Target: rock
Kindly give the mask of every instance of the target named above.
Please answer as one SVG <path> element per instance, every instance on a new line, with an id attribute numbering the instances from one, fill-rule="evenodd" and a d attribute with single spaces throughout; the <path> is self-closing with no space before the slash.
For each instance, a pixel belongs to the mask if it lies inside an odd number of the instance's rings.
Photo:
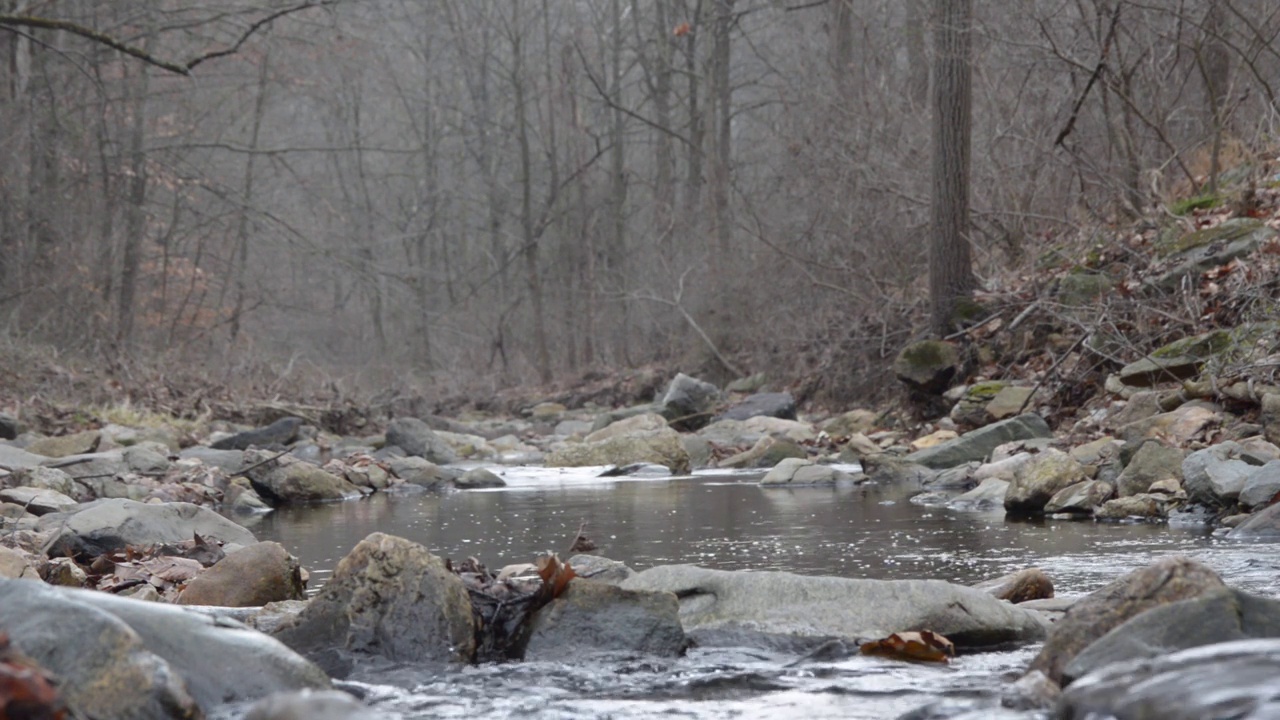
<path id="1" fill-rule="evenodd" d="M 474 468 L 464 473 L 458 478 L 454 480 L 454 486 L 460 489 L 473 489 L 505 487 L 506 482 L 491 471 L 484 468 Z"/>
<path id="2" fill-rule="evenodd" d="M 777 393 L 759 393 L 748 396 L 719 415 L 716 420 L 727 419 L 740 420 L 744 421 L 756 416 L 772 417 L 793 420 L 797 420 L 795 399 L 788 391 Z"/>
<path id="3" fill-rule="evenodd" d="M 14 440 L 25 430 L 16 418 L 6 413 L 0 413 L 0 440 Z"/>
<path id="4" fill-rule="evenodd" d="M 1249 218 L 1231 218 L 1213 227 L 1197 230 L 1182 236 L 1172 243 L 1166 243 L 1162 250 L 1170 253 L 1175 266 L 1157 278 L 1146 282 L 1155 288 L 1164 291 L 1175 291 L 1183 279 L 1189 275 L 1197 276 L 1205 270 L 1227 264 L 1234 259 L 1246 256 L 1275 237 L 1277 233 L 1260 220 Z"/>
<path id="5" fill-rule="evenodd" d="M 1121 382 L 1129 386 L 1149 387 L 1161 382 L 1179 381 L 1195 377 L 1199 374 L 1201 364 L 1228 347 L 1231 341 L 1230 330 L 1218 329 L 1206 333 L 1172 342 L 1154 351 L 1149 355 L 1122 368 L 1118 374 Z"/>
<path id="6" fill-rule="evenodd" d="M 1033 600 L 1054 598 L 1054 587 L 1052 581 L 1038 567 L 1024 569 L 995 579 L 975 584 L 973 587 L 995 597 L 1015 604 Z"/>
<path id="7" fill-rule="evenodd" d="M 195 718 L 223 703 L 252 700 L 277 691 L 329 687 L 329 679 L 318 669 L 272 639 L 232 621 L 217 619 L 170 605 L 134 600 L 94 591 L 58 589 L 39 583 L 0 579 L 0 621 L 17 647 L 59 677 L 59 689 L 63 698 L 84 717 L 119 718 Z"/>
<path id="8" fill-rule="evenodd" d="M 253 450 L 245 453 L 245 460 L 252 468 L 246 472 L 254 489 L 264 500 L 273 505 L 281 505 L 349 499 L 361 496 L 360 489 L 345 479 L 306 462 L 287 455 L 276 457 L 277 453 L 266 450 Z"/>
<path id="9" fill-rule="evenodd" d="M 720 393 L 716 386 L 679 372 L 671 381 L 661 403 L 661 415 L 683 430 L 694 430 L 706 425 L 711 416 L 711 411 L 720 398 Z"/>
<path id="10" fill-rule="evenodd" d="M 73 511 L 42 516 L 37 524 L 37 530 L 57 533 L 48 550 L 48 556 L 75 555 L 95 556 L 130 545 L 140 546 L 161 543 L 176 543 L 191 539 L 194 534 L 224 544 L 251 545 L 257 539 L 246 529 L 206 508 L 187 503 L 169 503 L 147 504 L 125 499 L 106 499 L 83 504 Z"/>
<path id="11" fill-rule="evenodd" d="M 589 443 L 596 442 L 618 437 L 651 435 L 665 432 L 668 428 L 667 421 L 658 413 L 644 413 L 619 420 L 604 428 L 592 432 L 585 437 L 584 441 Z"/>
<path id="12" fill-rule="evenodd" d="M 620 420 L 637 415 L 653 413 L 661 415 L 662 407 L 659 403 L 643 405 L 610 410 L 597 415 L 592 426 L 592 432 L 600 430 Z"/>
<path id="13" fill-rule="evenodd" d="M 1238 501 L 1243 507 L 1250 509 L 1269 504 L 1280 492 L 1280 460 L 1273 460 L 1254 470 L 1247 478 L 1239 494 Z"/>
<path id="14" fill-rule="evenodd" d="M 1145 440 L 1139 447 L 1117 478 L 1116 483 L 1117 495 L 1125 497 L 1147 492 L 1154 482 L 1170 478 L 1182 480 L 1182 467 L 1185 454 L 1181 449 L 1167 446 L 1156 440 Z"/>
<path id="15" fill-rule="evenodd" d="M 302 419 L 295 417 L 284 417 L 266 426 L 234 434 L 210 444 L 211 448 L 217 450 L 245 450 L 253 446 L 265 448 L 287 445 L 297 439 L 299 430 L 303 423 Z"/>
<path id="16" fill-rule="evenodd" d="M 974 430 L 943 444 L 907 455 L 905 460 L 935 469 L 951 467 L 972 461 L 985 461 L 996 447 L 1007 442 L 1036 438 L 1053 438 L 1052 432 L 1041 416 L 1028 413 Z"/>
<path id="17" fill-rule="evenodd" d="M 802 576 L 783 572 L 732 572 L 685 565 L 667 565 L 644 570 L 621 583 L 624 589 L 674 592 L 680 600 L 680 619 L 686 630 L 700 643 L 709 645 L 778 644 L 815 644 L 832 638 L 851 639 L 883 637 L 893 632 L 929 629 L 947 636 L 959 647 L 978 647 L 1036 640 L 1044 635 L 1044 625 L 1037 614 L 1006 604 L 981 591 L 941 581 L 927 580 L 895 581 Z"/>
<path id="18" fill-rule="evenodd" d="M 706 440 L 696 435 L 682 434 L 680 438 L 681 444 L 690 458 L 691 469 L 701 469 L 710 467 L 713 461 L 713 454 L 711 444 Z"/>
<path id="19" fill-rule="evenodd" d="M 883 484 L 923 484 L 935 476 L 936 472 L 924 466 L 882 453 L 875 456 L 869 456 L 863 459 L 863 472 L 871 482 Z"/>
<path id="20" fill-rule="evenodd" d="M 283 546 L 275 542 L 259 542 L 231 553 L 188 582 L 177 599 L 178 604 L 191 605 L 207 605 L 229 607 L 254 607 L 277 601 L 304 599 L 305 591 L 298 560 L 287 552 Z"/>
<path id="21" fill-rule="evenodd" d="M 768 472 L 760 482 L 761 487 L 831 485 L 843 480 L 852 481 L 853 477 L 826 465 L 819 465 L 810 460 L 799 458 L 786 458 Z"/>
<path id="22" fill-rule="evenodd" d="M 1174 496 L 1180 496 L 1183 500 L 1186 497 L 1181 485 L 1180 481 L 1174 478 L 1168 478 L 1152 483 L 1148 491 L 1150 494 Z"/>
<path id="23" fill-rule="evenodd" d="M 1280 502 L 1257 511 L 1244 522 L 1229 531 L 1227 537 L 1236 540 L 1271 540 L 1280 539 Z"/>
<path id="24" fill-rule="evenodd" d="M 25 450 L 2 443 L 0 443 L 0 468 L 11 471 L 39 467 L 50 458 L 29 452 Z"/>
<path id="25" fill-rule="evenodd" d="M 1048 514 L 1061 513 L 1084 514 L 1093 514 L 1096 508 L 1111 498 L 1116 489 L 1109 483 L 1101 481 L 1091 480 L 1078 483 L 1064 488 L 1053 495 L 1044 507 L 1044 512 Z"/>
<path id="26" fill-rule="evenodd" d="M 997 394 L 1008 386 L 1007 382 L 998 380 L 976 383 L 967 387 L 964 392 L 949 413 L 950 419 L 960 426 L 969 427 L 978 427 L 988 424 L 992 419 L 986 408 L 987 404 L 993 400 Z"/>
<path id="27" fill-rule="evenodd" d="M 399 662 L 470 662 L 476 650 L 476 630 L 469 595 L 461 580 L 445 568 L 445 562 L 417 543 L 376 532 L 362 540 L 337 566 L 330 581 L 296 618 L 282 625 L 274 635 L 306 656 L 330 656 L 335 649 L 377 655 Z"/>
<path id="28" fill-rule="evenodd" d="M 1133 518 L 1148 519 L 1160 519 L 1167 516 L 1167 504 L 1168 500 L 1166 496 L 1148 493 L 1141 494 L 1108 500 L 1095 511 L 1095 518 L 1099 520 L 1121 520 Z"/>
<path id="29" fill-rule="evenodd" d="M 1001 707 L 1020 711 L 1043 710 L 1053 709 L 1061 694 L 1061 689 L 1058 684 L 1048 679 L 1041 671 L 1032 671 L 1003 689 L 1001 697 Z"/>
<path id="30" fill-rule="evenodd" d="M 386 462 L 394 475 L 408 483 L 429 488 L 437 488 L 450 479 L 451 475 L 439 466 L 421 457 L 410 456 L 399 458 L 392 458 Z"/>
<path id="31" fill-rule="evenodd" d="M 86 584 L 88 577 L 84 569 L 78 566 L 73 559 L 65 557 L 58 557 L 46 561 L 39 569 L 40 577 L 47 583 L 54 586 L 78 588 Z"/>
<path id="32" fill-rule="evenodd" d="M 1079 306 L 1090 305 L 1099 298 L 1110 294 L 1116 285 L 1116 280 L 1106 273 L 1093 272 L 1083 268 L 1075 268 L 1070 272 L 1058 279 L 1052 291 L 1055 298 L 1064 305 L 1071 306 Z"/>
<path id="33" fill-rule="evenodd" d="M 78 497 L 82 491 L 72 477 L 63 471 L 55 468 L 41 467 L 31 467 L 18 472 L 12 477 L 16 482 L 15 486 L 20 486 L 51 490 L 70 497 Z"/>
<path id="34" fill-rule="evenodd" d="M 1010 483 L 1022 469 L 1034 456 L 1031 452 L 1019 452 L 1008 457 L 982 464 L 973 471 L 973 479 L 979 482 L 992 478 L 1000 479 Z"/>
<path id="35" fill-rule="evenodd" d="M 1280 716 L 1280 701 L 1275 692 L 1275 678 L 1280 672 L 1280 639 L 1253 639 L 1221 643 L 1183 650 L 1160 658 L 1134 660 L 1111 664 L 1081 678 L 1063 693 L 1054 716 L 1061 720 L 1091 720 L 1095 718 L 1115 718 L 1119 720 L 1202 720 L 1206 718 L 1246 718 L 1260 720 Z"/>
<path id="36" fill-rule="evenodd" d="M 456 462 L 458 457 L 451 446 L 441 438 L 424 421 L 411 417 L 401 417 L 391 421 L 386 431 L 386 444 L 401 447 L 408 455 L 420 457 L 437 464 L 446 464 Z"/>
<path id="37" fill-rule="evenodd" d="M 1184 459 L 1182 467 L 1182 485 L 1191 500 L 1213 507 L 1226 507 L 1234 504 L 1248 479 L 1257 469 L 1257 465 L 1250 463 L 1242 456 L 1243 448 L 1235 441 L 1227 441 L 1192 453 Z"/>
<path id="38" fill-rule="evenodd" d="M 680 433 L 669 429 L 649 435 L 612 437 L 600 442 L 573 444 L 547 454 L 545 464 L 549 467 L 574 467 L 604 465 L 627 465 L 635 463 L 654 463 L 666 466 L 675 474 L 687 474 L 690 470 L 691 464 L 689 456 L 680 439 Z"/>
<path id="39" fill-rule="evenodd" d="M 788 440 L 782 440 L 772 437 L 763 437 L 752 448 L 719 461 L 716 467 L 727 468 L 756 468 L 773 467 L 785 459 L 792 458 L 802 459 L 807 457 L 807 452 L 797 444 Z"/>
<path id="40" fill-rule="evenodd" d="M 530 408 L 528 413 L 532 418 L 545 420 L 558 417 L 567 412 L 567 407 L 560 403 L 547 401 L 539 403 Z"/>
<path id="41" fill-rule="evenodd" d="M 947 507 L 960 510 L 982 510 L 1003 509 L 1006 494 L 1010 483 L 1008 481 L 993 477 L 982 481 L 978 486 L 952 499 L 946 503 Z"/>
<path id="42" fill-rule="evenodd" d="M 1124 425 L 1118 429 L 1117 433 L 1124 442 L 1135 443 L 1145 439 L 1159 437 L 1176 446 L 1184 446 L 1193 439 L 1203 436 L 1207 430 L 1221 422 L 1221 417 L 1213 408 L 1197 403 L 1189 403 L 1172 411 L 1156 415 L 1146 419 Z"/>
<path id="43" fill-rule="evenodd" d="M 672 593 L 622 589 L 616 585 L 594 582 L 572 581 L 564 593 L 535 613 L 530 622 L 529 638 L 522 657 L 527 661 L 579 661 L 588 653 L 607 652 L 641 653 L 665 657 L 683 655 L 687 642 L 679 617 L 679 603 Z"/>
<path id="44" fill-rule="evenodd" d="M 64 512 L 75 508 L 78 504 L 76 500 L 59 492 L 46 489 L 27 487 L 17 487 L 0 490 L 0 501 L 5 501 L 21 505 L 31 514 L 41 516 L 57 512 Z"/>
<path id="45" fill-rule="evenodd" d="M 908 345 L 899 354 L 893 364 L 893 371 L 898 380 L 907 386 L 909 390 L 929 395 L 939 395 L 950 387 L 959 372 L 960 360 L 958 352 L 952 344 L 936 340 L 925 340 Z"/>
<path id="46" fill-rule="evenodd" d="M 33 558 L 24 552 L 16 549 L 0 545 L 0 578 L 42 580 L 33 562 Z"/>
<path id="47" fill-rule="evenodd" d="M 577 577 L 597 582 L 612 584 L 618 584 L 635 573 L 632 569 L 622 562 L 595 555 L 578 554 L 571 557 L 566 561 L 574 570 Z"/>
<path id="48" fill-rule="evenodd" d="M 882 452 L 882 448 L 866 436 L 860 433 L 855 433 L 846 437 L 847 441 L 841 452 L 842 456 L 849 455 L 851 459 L 855 461 L 869 455 L 875 455 Z"/>
<path id="49" fill-rule="evenodd" d="M 234 515 L 250 515 L 268 513 L 273 508 L 253 490 L 251 482 L 243 476 L 239 476 L 230 481 L 223 495 L 223 508 L 231 510 Z"/>
<path id="50" fill-rule="evenodd" d="M 167 456 L 166 452 L 162 452 L 148 443 L 128 447 L 122 453 L 122 459 L 130 469 L 134 472 L 146 475 L 158 475 L 168 472 L 173 466 Z"/>
<path id="51" fill-rule="evenodd" d="M 912 441 L 909 445 L 911 450 L 916 451 L 935 447 L 952 440 L 958 438 L 958 434 L 955 430 L 940 429 Z"/>
<path id="52" fill-rule="evenodd" d="M 96 430 L 90 430 L 57 437 L 42 438 L 31 443 L 26 448 L 27 452 L 51 458 L 63 458 L 68 456 L 95 453 L 102 438 L 101 432 Z"/>
<path id="53" fill-rule="evenodd" d="M 250 706 L 243 720 L 375 720 L 379 715 L 347 693 L 337 690 L 304 691 L 277 693 L 262 699 Z"/>
<path id="54" fill-rule="evenodd" d="M 123 452 L 119 450 L 76 455 L 70 455 L 59 458 L 52 458 L 44 462 L 44 466 L 61 469 L 73 478 L 87 480 L 91 485 L 93 480 L 113 480 L 118 476 L 128 474 L 131 470 L 123 458 Z"/>
<path id="55" fill-rule="evenodd" d="M 182 450 L 179 454 L 179 459 L 196 459 L 207 465 L 220 468 L 230 474 L 237 474 L 249 464 L 244 461 L 244 450 L 216 450 L 211 448 L 199 446 L 194 446 Z"/>
<path id="56" fill-rule="evenodd" d="M 1087 647 L 1068 664 L 1064 671 L 1064 681 L 1069 683 L 1110 663 L 1158 657 L 1181 650 L 1218 643 L 1257 638 L 1280 638 L 1280 601 L 1253 595 L 1231 588 L 1224 587 L 1209 591 L 1193 598 L 1160 606 L 1139 614 L 1109 632 Z"/>
<path id="57" fill-rule="evenodd" d="M 817 435 L 809 423 L 781 418 L 758 415 L 742 421 L 742 428 L 749 433 L 759 433 L 778 438 L 790 440 L 794 442 L 806 442 L 816 439 Z"/>
<path id="58" fill-rule="evenodd" d="M 858 434 L 865 434 L 874 429 L 879 415 L 873 411 L 864 409 L 855 409 L 833 417 L 823 423 L 821 429 L 832 437 L 846 437 Z"/>
<path id="59" fill-rule="evenodd" d="M 1280 445 L 1280 393 L 1268 393 L 1263 395 L 1261 404 L 1260 421 L 1263 425 L 1265 438 L 1273 444 Z M 0 455 L 0 464 L 3 464 L 3 459 Z"/>
<path id="60" fill-rule="evenodd" d="M 1065 616 L 1054 625 L 1042 649 L 1030 665 L 1029 670 L 1040 670 L 1051 680 L 1061 684 L 1065 668 L 1081 651 L 1111 630 L 1138 614 L 1158 606 L 1187 599 L 1225 586 L 1217 574 L 1203 564 L 1181 557 L 1165 558 L 1116 580 L 1075 603 Z"/>
<path id="61" fill-rule="evenodd" d="M 1107 417 L 1107 425 L 1117 427 L 1148 419 L 1165 411 L 1160 402 L 1161 393 L 1154 391 L 1136 391 L 1129 387 L 1131 393 L 1121 408 Z"/>
<path id="62" fill-rule="evenodd" d="M 1085 480 L 1083 467 L 1066 453 L 1055 449 L 1050 449 L 1035 456 L 1022 466 L 1009 486 L 1005 498 L 1005 511 L 1015 515 L 1043 514 L 1047 503 L 1060 491 Z"/>

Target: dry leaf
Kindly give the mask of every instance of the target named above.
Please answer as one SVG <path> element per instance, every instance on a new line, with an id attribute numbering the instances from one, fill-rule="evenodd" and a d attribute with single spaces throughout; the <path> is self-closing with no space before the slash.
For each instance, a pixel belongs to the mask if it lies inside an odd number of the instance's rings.
<path id="1" fill-rule="evenodd" d="M 938 662 L 946 663 L 950 657 L 954 657 L 955 652 L 953 643 L 942 635 L 926 630 L 918 632 L 895 633 L 885 638 L 864 643 L 860 647 L 862 654 L 880 656 L 911 661 Z"/>

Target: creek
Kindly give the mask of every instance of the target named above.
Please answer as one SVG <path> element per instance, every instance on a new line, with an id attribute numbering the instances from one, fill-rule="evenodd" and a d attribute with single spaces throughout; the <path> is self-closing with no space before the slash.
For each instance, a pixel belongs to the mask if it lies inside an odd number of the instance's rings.
<path id="1" fill-rule="evenodd" d="M 509 487 L 496 490 L 374 496 L 366 500 L 274 511 L 251 528 L 260 539 L 281 541 L 310 570 L 313 589 L 325 582 L 337 561 L 367 534 L 378 531 L 416 540 L 438 555 L 460 560 L 473 555 L 490 567 L 530 561 L 540 550 L 555 550 L 563 557 L 582 522 L 600 554 L 640 569 L 659 564 L 688 563 L 723 569 L 783 570 L 805 574 L 886 579 L 931 578 L 969 584 L 1035 565 L 1052 577 L 1059 595 L 1078 596 L 1166 555 L 1185 555 L 1209 564 L 1232 585 L 1269 597 L 1280 596 L 1280 557 L 1271 546 L 1234 543 L 1195 526 L 1058 521 L 1006 522 L 1002 512 L 965 512 L 917 506 L 907 501 L 918 489 L 875 485 L 778 489 L 757 486 L 758 474 L 704 474 L 675 478 L 595 478 L 588 469 L 496 468 Z M 696 648 L 679 660 L 626 657 L 578 664 L 524 663 L 457 668 L 368 665 L 342 684 L 391 718 L 804 718 L 894 718 L 929 705 L 934 711 L 918 717 L 1036 717 L 998 709 L 1000 688 L 1019 674 L 1039 648 L 1033 646 L 1010 651 L 962 655 L 947 666 L 929 666 L 862 657 L 809 661 L 759 650 Z"/>

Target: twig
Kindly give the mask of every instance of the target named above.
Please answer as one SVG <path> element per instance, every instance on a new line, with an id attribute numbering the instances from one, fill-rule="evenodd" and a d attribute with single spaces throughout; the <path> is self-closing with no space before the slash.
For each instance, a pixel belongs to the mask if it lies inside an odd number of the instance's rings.
<path id="1" fill-rule="evenodd" d="M 278 459 L 289 453 L 289 450 L 284 450 L 272 457 L 263 460 L 236 471 L 231 476 L 243 475 L 251 471 Z"/>
<path id="2" fill-rule="evenodd" d="M 1088 334 L 1082 334 L 1068 350 L 1062 354 L 1044 374 L 1021 404 L 1015 415 L 1021 415 L 1034 396 L 1054 373 L 1057 369 L 1084 341 L 1088 336 Z"/>

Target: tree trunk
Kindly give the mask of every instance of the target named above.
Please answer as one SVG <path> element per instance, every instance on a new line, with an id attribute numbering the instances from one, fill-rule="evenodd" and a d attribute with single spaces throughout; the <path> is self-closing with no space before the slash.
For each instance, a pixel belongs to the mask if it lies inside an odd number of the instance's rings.
<path id="1" fill-rule="evenodd" d="M 934 87 L 934 120 L 933 143 L 931 240 L 929 270 L 932 328 L 935 334 L 943 337 L 953 331 L 960 303 L 971 296 L 976 283 L 972 268 L 969 240 L 969 186 L 971 131 L 971 40 L 972 0 L 936 0 L 938 25 L 935 36 Z"/>
<path id="2" fill-rule="evenodd" d="M 731 32 L 734 21 L 734 0 L 716 0 L 717 10 L 715 22 L 712 67 L 713 95 L 716 105 L 715 121 L 717 125 L 715 163 L 713 175 L 713 196 L 718 262 L 727 263 L 731 256 L 732 246 L 732 222 L 730 211 L 732 114 L 731 53 Z"/>
<path id="3" fill-rule="evenodd" d="M 543 302 L 543 296 L 538 257 L 538 239 L 535 232 L 532 203 L 532 161 L 526 102 L 526 79 L 524 75 L 524 50 L 520 25 L 519 0 L 515 0 L 512 4 L 514 10 L 511 34 L 513 61 L 511 77 L 514 93 L 515 117 L 520 164 L 522 252 L 525 265 L 526 279 L 531 301 L 535 363 L 540 381 L 545 385 L 551 383 L 552 375 Z"/>
<path id="4" fill-rule="evenodd" d="M 1224 0 L 1208 0 L 1209 8 L 1203 24 L 1205 37 L 1197 57 L 1205 85 L 1206 103 L 1209 124 L 1212 129 L 1212 141 L 1207 192 L 1216 194 L 1218 190 L 1217 181 L 1220 170 L 1221 149 L 1226 118 L 1226 108 L 1230 82 L 1230 54 L 1223 36 L 1225 30 L 1225 14 L 1222 7 Z"/>
<path id="5" fill-rule="evenodd" d="M 137 293 L 142 260 L 143 237 L 146 231 L 147 163 L 145 144 L 149 82 L 149 68 L 143 64 L 125 63 L 126 111 L 131 114 L 128 139 L 128 151 L 130 174 L 125 215 L 125 235 L 122 251 L 122 264 L 117 322 L 117 341 L 122 349 L 127 349 L 133 340 L 138 301 Z M 152 44 L 149 32 L 144 46 L 149 50 Z"/>
<path id="6" fill-rule="evenodd" d="M 248 270 L 250 225 L 248 215 L 253 199 L 257 151 L 259 147 L 261 128 L 266 106 L 268 71 L 270 60 L 268 44 L 260 63 L 256 96 L 254 100 L 254 112 L 250 129 L 249 146 L 251 151 L 247 156 L 242 185 L 242 199 L 237 218 L 235 261 L 235 299 L 230 325 L 230 339 L 233 344 L 238 337 L 241 329 L 247 293 L 247 274 Z"/>

